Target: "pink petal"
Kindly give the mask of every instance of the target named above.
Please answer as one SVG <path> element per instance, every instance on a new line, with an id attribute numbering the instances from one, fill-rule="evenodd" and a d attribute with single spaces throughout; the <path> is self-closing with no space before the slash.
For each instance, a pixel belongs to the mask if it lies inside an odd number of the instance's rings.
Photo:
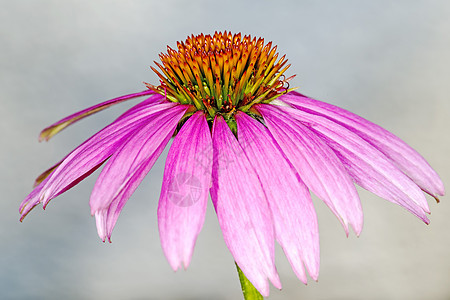
<path id="1" fill-rule="evenodd" d="M 357 134 L 376 148 L 390 159 L 409 177 L 423 190 L 434 197 L 445 195 L 445 190 L 442 182 L 438 175 L 430 166 L 423 157 L 412 148 L 396 136 L 383 128 L 361 117 L 341 108 L 319 101 L 304 96 L 294 92 L 279 97 L 279 99 L 297 108 L 313 114 L 320 115 L 347 128 Z"/>
<path id="2" fill-rule="evenodd" d="M 344 166 L 336 155 L 323 140 L 318 137 L 306 127 L 278 108 L 273 105 L 256 105 L 257 110 L 261 113 L 271 133 L 289 160 L 293 165 L 301 178 L 305 183 L 318 197 L 322 199 L 338 218 L 342 223 L 348 235 L 348 223 L 352 226 L 358 236 L 361 231 L 363 223 L 363 215 L 361 205 L 355 187 Z"/>
<path id="3" fill-rule="evenodd" d="M 21 215 L 20 221 L 22 222 L 23 220 L 26 216 L 34 207 L 40 203 L 40 199 L 39 196 L 45 183 L 47 182 L 48 178 L 45 178 L 40 184 L 35 187 L 32 191 L 22 202 L 19 208 L 19 211 Z"/>
<path id="4" fill-rule="evenodd" d="M 118 121 L 122 118 L 126 117 L 131 114 L 133 114 L 136 110 L 140 110 L 144 107 L 149 107 L 147 106 L 165 103 L 173 103 L 169 101 L 168 100 L 167 102 L 163 95 L 155 94 L 150 97 L 133 106 L 117 118 Z"/>
<path id="5" fill-rule="evenodd" d="M 325 140 L 325 141 L 336 153 L 341 159 L 350 174 L 357 184 L 381 197 L 406 208 L 427 223 L 429 222 L 424 212 L 430 212 L 424 195 L 417 185 L 388 160 L 384 155 L 356 134 L 342 126 L 323 117 L 311 114 L 292 108 L 281 107 L 279 108 L 303 123 Z"/>
<path id="6" fill-rule="evenodd" d="M 123 208 L 128 200 L 140 184 L 164 149 L 173 133 L 167 135 L 165 139 L 161 144 L 149 158 L 141 164 L 139 168 L 131 175 L 115 198 L 111 202 L 111 203 L 107 209 L 102 209 L 95 212 L 96 223 L 99 237 L 104 241 L 108 238 L 111 243 L 111 235 L 120 214 Z"/>
<path id="7" fill-rule="evenodd" d="M 45 140 L 47 141 L 56 134 L 65 128 L 74 123 L 88 116 L 98 112 L 111 106 L 130 99 L 147 95 L 155 94 L 150 90 L 146 90 L 141 92 L 132 94 L 126 95 L 103 102 L 78 112 L 66 117 L 44 129 L 41 133 L 39 137 L 39 141 Z"/>
<path id="8" fill-rule="evenodd" d="M 83 178 L 102 163 L 114 153 L 122 143 L 130 138 L 136 131 L 147 123 L 149 119 L 152 119 L 154 115 L 161 111 L 170 109 L 177 104 L 168 103 L 155 105 L 151 104 L 143 106 L 135 110 L 127 116 L 120 118 L 97 133 L 69 154 L 57 168 L 50 174 L 49 179 L 44 186 L 40 195 L 41 201 L 45 206 L 49 201 L 70 187 L 72 187 L 74 182 L 79 182 L 79 178 Z"/>
<path id="9" fill-rule="evenodd" d="M 134 106 L 121 115 L 116 121 L 126 117 L 130 115 L 131 114 L 136 113 L 136 111 L 141 109 L 142 107 L 162 103 L 164 97 L 160 95 L 155 95 L 151 97 Z M 68 155 L 67 155 L 60 161 L 45 171 L 36 178 L 34 185 L 35 187 L 39 184 L 53 172 L 62 162 L 62 161 L 66 159 Z"/>
<path id="10" fill-rule="evenodd" d="M 111 217 L 114 224 L 110 225 L 106 232 L 110 233 L 117 219 L 118 214 L 125 203 L 151 168 L 163 150 L 176 128 L 177 124 L 189 106 L 183 105 L 171 104 L 171 107 L 158 113 L 142 127 L 134 133 L 132 137 L 118 148 L 107 163 L 100 174 L 93 189 L 90 200 L 91 212 L 93 215 L 102 210 L 107 211 L 111 206 L 118 205 L 119 212 L 112 211 L 113 215 L 108 214 L 107 219 Z"/>
<path id="11" fill-rule="evenodd" d="M 23 221 L 26 216 L 34 207 L 42 202 L 42 197 L 44 189 L 49 179 L 48 175 L 47 177 L 43 178 L 41 183 L 35 186 L 33 190 L 22 202 L 20 206 L 19 211 L 21 215 L 20 221 Z M 94 166 L 89 170 L 82 174 L 77 178 L 62 189 L 57 192 L 53 197 L 54 198 L 58 196 L 76 185 L 91 174 L 102 165 L 103 161 L 98 164 L 99 165 Z M 51 199 L 48 199 L 44 204 L 44 210 L 45 207 Z"/>
<path id="12" fill-rule="evenodd" d="M 307 280 L 302 261 L 304 262 L 313 279 L 317 280 L 319 269 L 319 236 L 317 218 L 308 189 L 296 174 L 295 170 L 288 162 L 267 129 L 262 124 L 244 113 L 238 112 L 236 116 L 239 143 L 247 155 L 265 189 L 268 201 L 274 220 L 276 237 L 283 249 L 294 271 L 300 280 L 306 284 Z"/>
<path id="13" fill-rule="evenodd" d="M 204 222 L 207 202 L 211 183 L 212 155 L 213 155 L 211 134 L 204 113 L 200 111 L 189 118 L 176 136 L 172 144 L 167 157 L 158 209 L 158 221 L 160 237 L 163 250 L 170 264 L 175 271 L 183 264 L 184 268 L 188 268 L 194 248 L 197 237 L 200 232 Z"/>
<path id="14" fill-rule="evenodd" d="M 264 297 L 269 295 L 268 278 L 276 287 L 282 288 L 274 263 L 274 227 L 271 214 L 263 188 L 251 164 L 222 116 L 217 116 L 214 121 L 213 128 L 213 162 L 211 196 L 223 234 L 225 242 L 236 262 L 246 276 Z"/>
<path id="15" fill-rule="evenodd" d="M 62 160 L 60 161 L 42 173 L 35 179 L 34 186 L 35 187 L 42 183 L 62 162 Z"/>

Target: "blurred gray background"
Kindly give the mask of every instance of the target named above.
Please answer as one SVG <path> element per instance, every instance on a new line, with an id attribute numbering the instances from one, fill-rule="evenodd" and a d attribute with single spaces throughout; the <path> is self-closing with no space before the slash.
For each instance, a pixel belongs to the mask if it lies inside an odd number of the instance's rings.
<path id="1" fill-rule="evenodd" d="M 450 111 L 450 2 L 444 1 L 82 1 L 0 1 L 0 192 L 0 299 L 238 299 L 242 297 L 233 260 L 224 243 L 216 217 L 211 204 L 188 271 L 173 272 L 163 255 L 158 238 L 156 212 L 166 151 L 127 204 L 114 231 L 112 244 L 103 244 L 97 236 L 94 219 L 90 215 L 88 199 L 98 172 L 65 194 L 52 201 L 45 212 L 39 206 L 20 224 L 18 211 L 19 203 L 30 192 L 35 176 L 105 125 L 132 104 L 123 104 L 89 118 L 66 130 L 49 142 L 38 143 L 37 137 L 40 130 L 60 118 L 101 101 L 144 89 L 142 81 L 158 82 L 149 67 L 161 52 L 192 33 L 212 33 L 216 30 L 229 30 L 263 37 L 275 43 L 292 64 L 289 74 L 298 74 L 293 83 L 302 93 L 346 108 L 394 132 L 420 152 L 438 172 L 449 190 L 450 164 L 449 116 Z M 296 278 L 281 250 L 277 248 L 277 264 L 284 290 L 271 289 L 271 299 L 450 299 L 450 208 L 447 196 L 438 204 L 429 197 L 431 225 L 427 226 L 401 208 L 360 189 L 365 216 L 365 227 L 360 237 L 346 236 L 338 221 L 323 203 L 315 199 L 321 233 L 321 273 L 318 282 L 311 281 L 306 287 Z"/>

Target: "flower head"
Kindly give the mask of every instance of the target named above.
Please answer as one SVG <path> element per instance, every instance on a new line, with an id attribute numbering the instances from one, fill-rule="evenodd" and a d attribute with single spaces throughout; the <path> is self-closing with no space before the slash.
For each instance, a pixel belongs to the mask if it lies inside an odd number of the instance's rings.
<path id="1" fill-rule="evenodd" d="M 363 214 L 355 183 L 381 197 L 405 208 L 428 224 L 429 208 L 423 191 L 436 198 L 444 193 L 444 187 L 438 175 L 418 153 L 390 132 L 346 110 L 309 98 L 290 89 L 284 73 L 289 67 L 284 56 L 279 59 L 276 48 L 260 39 L 225 32 L 206 35 L 192 36 L 177 44 L 177 50 L 168 47 L 168 53 L 160 55 L 161 63 L 154 62 L 160 70 L 152 68 L 160 78 L 160 85 L 146 84 L 149 90 L 109 100 L 69 116 L 43 130 L 39 139 L 48 139 L 72 123 L 117 103 L 142 96 L 147 97 L 83 143 L 55 165 L 38 177 L 35 188 L 22 203 L 20 210 L 23 219 L 33 207 L 42 202 L 44 208 L 51 200 L 77 184 L 105 163 L 92 192 L 90 200 L 91 212 L 95 217 L 99 236 L 104 241 L 110 238 L 119 215 L 125 204 L 162 152 L 171 137 L 175 136 L 167 157 L 158 209 L 158 223 L 163 251 L 174 270 L 189 265 L 196 239 L 203 225 L 208 197 L 212 199 L 226 244 L 241 270 L 263 295 L 269 294 L 268 278 L 277 289 L 281 287 L 274 261 L 274 240 L 280 243 L 297 277 L 306 284 L 306 271 L 316 280 L 319 272 L 319 241 L 317 219 L 310 194 L 310 190 L 326 203 L 342 224 L 347 235 L 351 226 L 358 236 L 363 227 Z"/>

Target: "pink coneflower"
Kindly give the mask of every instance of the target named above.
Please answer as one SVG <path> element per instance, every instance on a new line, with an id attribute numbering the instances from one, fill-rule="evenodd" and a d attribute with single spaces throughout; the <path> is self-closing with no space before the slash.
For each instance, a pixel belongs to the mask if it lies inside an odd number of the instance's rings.
<path id="1" fill-rule="evenodd" d="M 281 245 L 295 273 L 302 282 L 307 282 L 306 270 L 313 279 L 317 279 L 319 271 L 319 240 L 317 219 L 310 194 L 310 190 L 326 203 L 342 224 L 347 235 L 351 226 L 358 236 L 363 227 L 363 214 L 355 183 L 381 197 L 405 208 L 428 224 L 429 208 L 423 191 L 436 198 L 444 193 L 444 187 L 438 175 L 418 153 L 393 134 L 374 124 L 341 108 L 309 98 L 290 89 L 284 73 L 289 67 L 284 56 L 279 58 L 276 48 L 260 39 L 225 32 L 187 37 L 187 41 L 177 43 L 177 50 L 168 47 L 168 53 L 160 55 L 161 64 L 155 62 L 160 70 L 153 68 L 161 80 L 158 86 L 146 84 L 149 90 L 112 99 L 69 116 L 43 130 L 39 140 L 47 140 L 72 123 L 115 104 L 138 97 L 147 96 L 145 100 L 130 109 L 113 122 L 87 140 L 37 179 L 35 188 L 20 205 L 21 221 L 39 202 L 45 207 L 49 201 L 71 188 L 105 163 L 92 192 L 90 200 L 91 212 L 95 217 L 99 236 L 104 241 L 110 238 L 119 215 L 127 201 L 160 155 L 170 139 L 175 136 L 167 157 L 158 209 L 158 224 L 163 251 L 174 270 L 189 265 L 196 239 L 203 225 L 208 197 L 210 193 L 226 244 L 240 269 L 262 295 L 269 295 L 268 278 L 276 288 L 282 288 L 274 263 L 274 240 Z"/>

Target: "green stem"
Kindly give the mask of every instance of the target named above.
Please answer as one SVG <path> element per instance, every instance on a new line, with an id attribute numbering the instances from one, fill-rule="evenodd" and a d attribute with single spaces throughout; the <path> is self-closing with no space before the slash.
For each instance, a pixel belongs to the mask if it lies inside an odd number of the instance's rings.
<path id="1" fill-rule="evenodd" d="M 236 266 L 238 273 L 244 298 L 246 300 L 261 300 L 265 299 L 263 297 L 253 285 L 246 277 L 242 271 L 236 263 Z"/>

